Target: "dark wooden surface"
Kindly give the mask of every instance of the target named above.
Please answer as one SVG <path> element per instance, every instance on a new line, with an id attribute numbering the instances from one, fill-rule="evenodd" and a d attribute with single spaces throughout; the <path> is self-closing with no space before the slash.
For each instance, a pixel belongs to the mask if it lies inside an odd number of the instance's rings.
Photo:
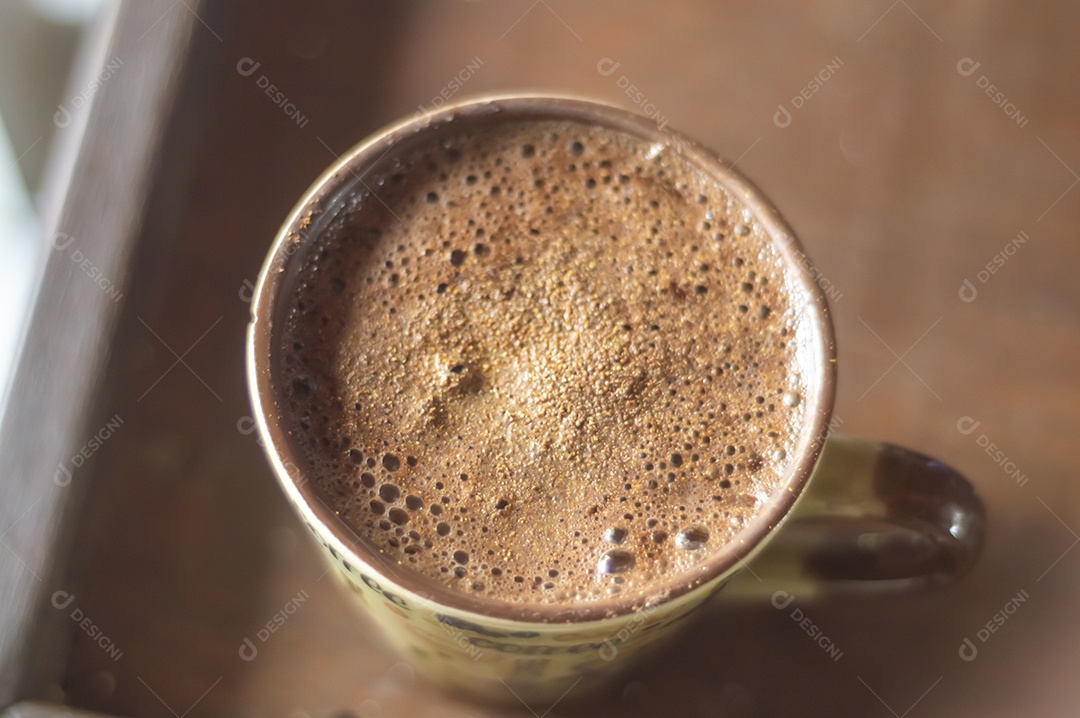
<path id="1" fill-rule="evenodd" d="M 138 716 L 402 716 L 499 714 L 445 697 L 414 678 L 410 667 L 385 650 L 331 582 L 275 486 L 248 424 L 242 357 L 247 291 L 278 224 L 320 169 L 367 133 L 432 101 L 466 65 L 481 63 L 458 95 L 528 87 L 582 93 L 635 107 L 620 85 L 632 83 L 668 122 L 732 158 L 775 200 L 840 295 L 833 303 L 841 363 L 837 411 L 843 430 L 920 448 L 958 466 L 979 486 L 990 516 L 985 558 L 967 580 L 941 590 L 904 596 L 844 597 L 777 610 L 770 606 L 711 606 L 680 640 L 607 693 L 575 707 L 568 696 L 550 714 L 629 715 L 1074 715 L 1079 699 L 1080 630 L 1073 614 L 1080 595 L 1080 492 L 1075 481 L 1080 375 L 1079 189 L 1080 122 L 1080 8 L 1059 1 L 1034 10 L 1001 2 L 848 2 L 809 7 L 787 3 L 532 2 L 269 3 L 249 1 L 204 7 L 195 31 L 205 49 L 192 86 L 206 106 L 192 105 L 186 119 L 206 130 L 193 138 L 181 114 L 164 138 L 194 166 L 180 187 L 161 166 L 153 184 L 160 197 L 139 241 L 149 250 L 137 258 L 108 369 L 101 416 L 122 415 L 124 427 L 99 450 L 91 477 L 96 499 L 79 523 L 78 604 L 123 655 L 116 661 L 85 632 L 77 630 L 62 673 L 26 692 L 104 713 Z M 250 663 L 240 659 L 239 645 L 301 591 L 309 597 Z M 843 653 L 835 662 L 790 617 L 798 606 Z M 276 86 L 306 120 L 301 128 L 259 88 L 261 76 Z M 1027 237 L 984 284 L 976 275 L 1023 230 Z M 977 632 L 1022 591 L 1026 599 L 984 642 Z M 1026 120 L 1021 127 L 979 87 L 985 76 Z M 791 100 L 831 63 L 835 72 L 802 104 Z M 1027 480 L 1021 484 L 980 445 L 990 441 Z M 979 648 L 975 661 L 963 661 L 957 651 L 967 637 Z M 972 303 L 958 296 L 965 278 L 979 290 Z M 261 63 L 249 77 L 235 69 L 244 57 Z M 781 102 L 792 112 L 790 126 L 773 122 Z M 957 71 L 964 57 L 982 64 L 969 76 Z M 965 416 L 981 423 L 968 435 L 956 427 Z M 76 276 L 45 290 L 75 286 Z"/>
<path id="2" fill-rule="evenodd" d="M 5 467 L 0 482 L 0 706 L 5 706 L 21 692 L 19 686 L 65 669 L 74 622 L 50 604 L 55 590 L 74 591 L 67 560 L 72 544 L 85 542 L 77 527 L 87 494 L 93 493 L 89 472 L 95 451 L 89 442 L 111 418 L 99 403 L 105 370 L 141 230 L 151 177 L 161 178 L 155 163 L 164 126 L 175 108 L 178 83 L 194 18 L 179 15 L 163 18 L 154 6 L 128 4 L 119 14 L 114 3 L 103 14 L 80 53 L 79 67 L 71 82 L 73 98 L 105 76 L 80 112 L 72 108 L 56 129 L 51 169 L 40 210 L 46 258 L 32 321 L 16 376 L 7 390 L 0 445 Z M 158 19 L 152 38 L 143 31 Z M 54 128 L 41 128 L 43 137 Z"/>

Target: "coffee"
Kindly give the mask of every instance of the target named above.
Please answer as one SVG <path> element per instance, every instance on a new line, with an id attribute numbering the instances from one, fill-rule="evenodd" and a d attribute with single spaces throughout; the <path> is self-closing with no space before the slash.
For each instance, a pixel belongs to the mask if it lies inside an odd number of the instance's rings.
<path id="1" fill-rule="evenodd" d="M 300 254 L 289 292 L 292 296 L 273 359 L 282 377 L 277 406 L 308 475 L 326 501 L 391 572 L 409 570 L 463 593 L 510 603 L 583 603 L 655 593 L 656 588 L 688 578 L 750 521 L 783 482 L 805 419 L 800 346 L 809 340 L 798 316 L 803 298 L 773 241 L 739 199 L 679 149 L 608 128 L 573 121 L 493 118 L 461 128 L 451 122 L 398 144 L 361 175 L 332 217 L 309 217 L 318 230 L 296 240 Z"/>

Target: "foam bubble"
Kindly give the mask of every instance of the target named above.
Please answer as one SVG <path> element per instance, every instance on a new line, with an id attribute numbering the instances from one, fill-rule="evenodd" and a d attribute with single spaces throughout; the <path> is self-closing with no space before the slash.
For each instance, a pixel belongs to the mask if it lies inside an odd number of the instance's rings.
<path id="1" fill-rule="evenodd" d="M 691 526 L 680 531 L 676 536 L 675 542 L 678 547 L 685 550 L 695 551 L 704 548 L 709 538 L 709 532 L 704 526 Z"/>
<path id="2" fill-rule="evenodd" d="M 602 554 L 598 561 L 596 570 L 599 575 L 606 575 L 624 573 L 629 571 L 634 568 L 636 561 L 634 554 L 626 550 L 620 549 L 613 549 Z"/>
<path id="3" fill-rule="evenodd" d="M 614 544 L 621 544 L 626 539 L 627 533 L 626 529 L 621 527 L 610 527 L 605 532 L 603 537 L 606 542 Z"/>
<path id="4" fill-rule="evenodd" d="M 347 209 L 307 248 L 281 345 L 284 356 L 283 404 L 313 477 L 337 512 L 388 560 L 459 590 L 514 602 L 589 601 L 636 593 L 699 568 L 748 521 L 783 478 L 805 410 L 795 351 L 799 343 L 779 257 L 741 200 L 665 147 L 575 123 L 548 122 L 485 128 L 481 133 L 447 127 L 439 142 L 389 154 L 368 171 L 369 187 L 348 200 Z"/>

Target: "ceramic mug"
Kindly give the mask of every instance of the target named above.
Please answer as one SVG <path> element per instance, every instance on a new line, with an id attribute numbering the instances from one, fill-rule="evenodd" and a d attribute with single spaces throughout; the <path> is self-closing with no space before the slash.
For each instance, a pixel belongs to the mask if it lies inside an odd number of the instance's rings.
<path id="1" fill-rule="evenodd" d="M 970 568 L 982 546 L 985 512 L 972 487 L 957 472 L 930 458 L 882 443 L 829 435 L 836 377 L 834 333 L 823 289 L 828 286 L 803 252 L 794 234 L 760 191 L 730 165 L 699 144 L 644 117 L 611 106 L 569 97 L 497 96 L 462 102 L 388 126 L 352 148 L 319 177 L 287 217 L 272 246 L 256 285 L 247 345 L 247 371 L 257 424 L 274 471 L 288 497 L 349 588 L 387 638 L 421 673 L 451 688 L 491 701 L 554 701 L 582 680 L 609 676 L 650 646 L 675 634 L 680 621 L 749 564 L 753 579 L 732 583 L 723 595 L 771 597 L 774 603 L 839 584 L 893 589 L 954 579 Z M 291 283 L 313 237 L 341 211 L 351 193 L 361 192 L 364 172 L 398 144 L 448 122 L 479 124 L 541 118 L 594 124 L 672 147 L 713 176 L 765 229 L 785 258 L 787 271 L 803 292 L 802 320 L 810 333 L 805 424 L 786 477 L 748 524 L 732 540 L 712 553 L 704 570 L 645 599 L 612 598 L 587 606 L 498 603 L 431 583 L 407 567 L 389 563 L 350 531 L 308 479 L 279 413 L 278 331 L 290 302 Z"/>

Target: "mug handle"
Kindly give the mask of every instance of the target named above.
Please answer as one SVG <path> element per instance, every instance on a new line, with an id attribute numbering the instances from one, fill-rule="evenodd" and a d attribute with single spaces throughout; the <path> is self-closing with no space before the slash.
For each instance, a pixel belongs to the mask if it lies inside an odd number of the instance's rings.
<path id="1" fill-rule="evenodd" d="M 933 458 L 892 445 L 851 437 L 833 435 L 827 439 L 811 479 L 798 503 L 763 549 L 744 565 L 744 569 L 723 592 L 724 596 L 755 596 L 780 590 L 806 597 L 836 588 L 849 589 L 895 590 L 947 582 L 966 574 L 979 555 L 985 534 L 986 510 L 971 484 L 955 470 Z"/>

